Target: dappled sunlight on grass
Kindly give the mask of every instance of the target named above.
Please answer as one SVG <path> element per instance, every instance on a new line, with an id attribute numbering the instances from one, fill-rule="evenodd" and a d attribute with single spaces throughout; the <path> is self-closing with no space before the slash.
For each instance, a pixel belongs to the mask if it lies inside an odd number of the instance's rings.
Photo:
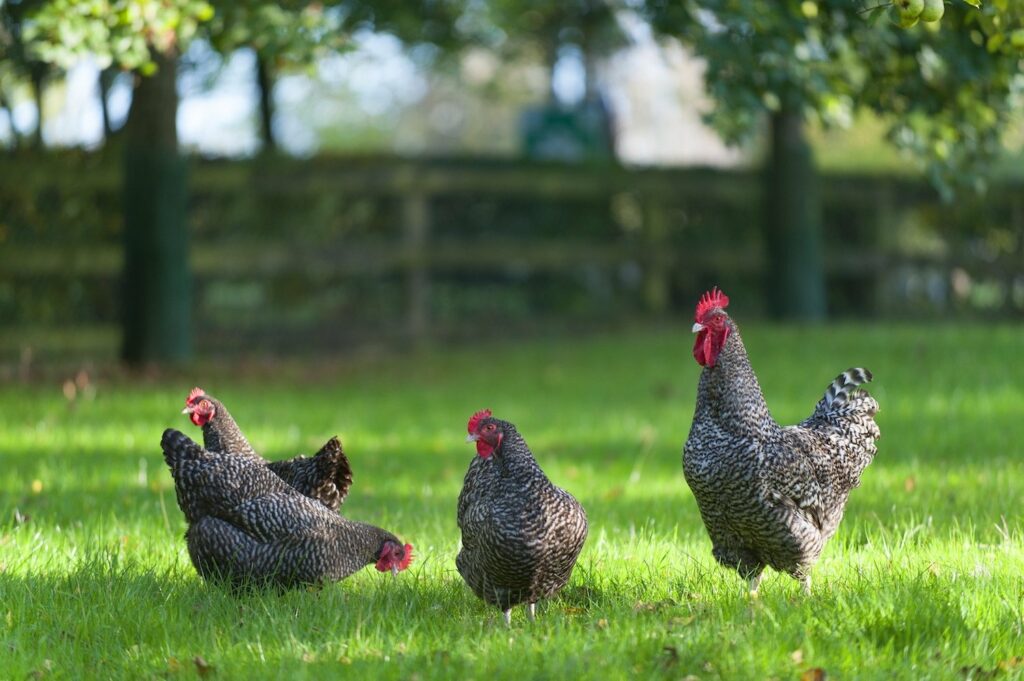
<path id="1" fill-rule="evenodd" d="M 210 366 L 189 376 L 142 382 L 99 376 L 94 399 L 66 400 L 58 382 L 0 388 L 0 627 L 5 640 L 0 662 L 11 678 L 23 678 L 49 660 L 55 675 L 121 677 L 195 675 L 197 655 L 221 678 L 244 678 L 254 672 L 302 677 L 609 677 L 792 678 L 811 666 L 851 678 L 866 669 L 893 670 L 891 678 L 956 677 L 961 668 L 989 670 L 1024 651 L 1024 524 L 1024 390 L 1024 329 L 926 326 L 777 328 L 752 326 L 742 331 L 772 413 L 784 424 L 805 418 L 832 377 L 849 366 L 867 365 L 877 376 L 870 388 L 881 404 L 879 454 L 850 498 L 845 519 L 814 573 L 814 594 L 806 599 L 791 578 L 770 574 L 753 602 L 736 575 L 718 567 L 681 469 L 681 449 L 688 432 L 699 368 L 690 357 L 691 336 L 685 328 L 603 335 L 586 341 L 545 341 L 330 365 L 320 372 L 290 366 L 283 377 Z M 330 435 L 340 434 L 356 475 L 345 514 L 387 527 L 416 545 L 416 563 L 396 581 L 371 569 L 324 589 L 234 595 L 203 584 L 191 569 L 181 536 L 185 528 L 158 445 L 161 430 L 169 426 L 200 436 L 179 412 L 187 390 L 197 383 L 224 400 L 258 449 L 271 459 L 315 452 Z M 453 566 L 458 547 L 454 502 L 473 451 L 464 441 L 466 418 L 482 406 L 516 423 L 551 479 L 573 491 L 588 509 L 592 530 L 572 581 L 560 598 L 542 605 L 540 622 L 530 627 L 518 611 L 511 632 L 463 586 Z"/>

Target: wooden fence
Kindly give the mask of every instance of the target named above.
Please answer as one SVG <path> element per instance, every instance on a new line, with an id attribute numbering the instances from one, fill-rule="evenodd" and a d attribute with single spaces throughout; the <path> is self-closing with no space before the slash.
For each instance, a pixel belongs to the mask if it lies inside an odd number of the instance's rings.
<path id="1" fill-rule="evenodd" d="M 410 339 L 457 336 L 467 323 L 506 329 L 556 321 L 573 324 L 688 313 L 695 294 L 709 283 L 728 284 L 752 315 L 762 311 L 761 285 L 770 272 L 759 230 L 759 185 L 756 172 L 701 169 L 647 169 L 470 160 L 410 160 L 394 158 L 279 159 L 195 162 L 191 171 L 191 258 L 197 285 L 197 328 L 200 349 L 250 347 L 271 350 L 289 347 L 298 339 L 326 347 L 373 338 Z M 1000 187 L 985 199 L 943 206 L 923 182 L 889 177 L 826 176 L 822 181 L 829 308 L 840 315 L 931 315 L 975 309 L 970 286 L 994 286 L 1000 293 L 984 304 L 1003 315 L 1020 315 L 1024 305 L 1024 194 L 1019 187 Z M 11 329 L 116 326 L 121 262 L 118 166 L 99 157 L 74 155 L 70 158 L 0 160 L 0 309 Z M 10 355 L 17 341 L 0 349 Z"/>

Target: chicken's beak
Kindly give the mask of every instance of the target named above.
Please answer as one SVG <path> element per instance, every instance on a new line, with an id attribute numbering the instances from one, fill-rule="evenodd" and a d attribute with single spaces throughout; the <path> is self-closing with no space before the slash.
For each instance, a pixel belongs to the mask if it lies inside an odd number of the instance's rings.
<path id="1" fill-rule="evenodd" d="M 193 412 L 193 407 L 189 406 L 186 406 L 182 411 L 181 413 L 185 415 L 191 415 Z"/>
<path id="2" fill-rule="evenodd" d="M 477 434 L 468 434 L 466 438 L 466 443 L 475 442 L 479 440 L 479 435 Z"/>
<path id="3" fill-rule="evenodd" d="M 704 325 L 703 325 L 699 323 L 695 323 L 692 328 L 692 333 L 697 333 L 701 331 L 705 328 Z"/>
<path id="4" fill-rule="evenodd" d="M 393 564 L 391 567 L 391 572 L 393 576 L 394 579 L 397 579 L 397 577 L 399 570 L 398 566 Z"/>

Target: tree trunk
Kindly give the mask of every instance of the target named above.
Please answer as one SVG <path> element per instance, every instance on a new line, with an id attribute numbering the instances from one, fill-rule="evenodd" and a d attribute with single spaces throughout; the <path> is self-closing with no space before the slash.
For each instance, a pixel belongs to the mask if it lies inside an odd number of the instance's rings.
<path id="1" fill-rule="evenodd" d="M 46 68 L 42 63 L 35 62 L 30 67 L 29 72 L 33 98 L 37 111 L 37 120 L 36 125 L 31 142 L 32 148 L 38 151 L 42 149 L 44 145 L 42 132 L 43 128 L 43 118 L 44 112 L 43 107 L 44 85 L 44 80 L 46 72 Z"/>
<path id="2" fill-rule="evenodd" d="M 118 72 L 117 68 L 112 66 L 100 71 L 98 79 L 98 86 L 103 130 L 104 142 L 109 142 L 114 132 L 113 125 L 110 116 L 109 107 L 107 98 Z"/>
<path id="3" fill-rule="evenodd" d="M 21 141 L 20 133 L 16 126 L 12 108 L 9 103 L 3 90 L 0 86 L 0 110 L 6 114 L 11 132 L 11 148 L 16 150 L 20 147 Z"/>
<path id="4" fill-rule="evenodd" d="M 803 118 L 798 111 L 784 108 L 771 116 L 771 149 L 764 176 L 765 205 L 764 228 L 769 261 L 767 286 L 771 313 L 776 319 L 815 321 L 826 318 L 826 304 L 822 244 L 822 209 L 812 151 L 806 139 Z"/>
<path id="5" fill-rule="evenodd" d="M 273 94 L 274 80 L 266 57 L 256 52 L 257 79 L 259 102 L 259 109 L 261 128 L 260 132 L 264 152 L 272 152 L 277 150 L 277 144 L 273 129 L 274 103 Z"/>
<path id="6" fill-rule="evenodd" d="M 191 279 L 188 260 L 188 239 L 186 219 L 187 183 L 187 164 L 178 152 L 176 128 L 177 97 L 175 57 L 154 54 L 159 71 L 151 77 L 138 79 L 124 131 L 124 298 L 122 359 L 134 365 L 152 362 L 181 362 L 191 357 Z"/>

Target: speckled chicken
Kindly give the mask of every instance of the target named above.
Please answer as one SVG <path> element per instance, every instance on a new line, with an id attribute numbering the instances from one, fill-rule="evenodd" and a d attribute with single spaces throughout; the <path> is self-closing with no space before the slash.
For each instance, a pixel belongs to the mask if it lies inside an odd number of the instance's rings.
<path id="1" fill-rule="evenodd" d="M 457 520 L 462 534 L 462 547 L 456 559 L 457 570 L 477 596 L 502 610 L 506 624 L 510 624 L 512 606 L 527 603 L 530 620 L 534 618 L 536 601 L 555 594 L 567 583 L 586 538 L 588 526 L 584 509 L 573 496 L 551 483 L 537 463 L 525 441 L 512 424 L 492 417 L 489 409 L 473 414 L 468 424 L 468 440 L 475 442 L 478 455 L 470 464 L 458 502 Z"/>
<path id="2" fill-rule="evenodd" d="M 739 572 L 755 595 L 766 565 L 802 581 L 805 592 L 810 592 L 810 571 L 827 541 L 837 531 L 850 491 L 859 484 L 861 473 L 874 457 L 880 432 L 874 420 L 879 404 L 865 391 L 857 387 L 873 378 L 867 369 L 851 368 L 835 378 L 809 417 L 797 425 L 781 427 L 770 414 L 736 326 L 725 311 L 729 299 L 717 289 L 703 295 L 696 308 L 694 358 L 704 367 L 700 376 L 694 418 L 683 455 L 683 470 L 711 539 L 716 561 Z"/>
<path id="3" fill-rule="evenodd" d="M 331 510 L 337 510 L 343 502 L 352 481 L 351 470 L 339 444 L 329 442 L 313 457 L 297 456 L 289 460 L 266 462 L 252 447 L 223 403 L 196 387 L 189 393 L 183 413 L 188 415 L 193 424 L 202 428 L 205 449 L 250 458 L 263 464 L 287 483 L 303 494 L 317 500 Z"/>
<path id="4" fill-rule="evenodd" d="M 189 525 L 186 536 L 189 555 L 198 573 L 206 580 L 225 581 L 236 586 L 272 584 L 284 587 L 340 580 L 372 563 L 378 570 L 396 573 L 407 568 L 412 558 L 412 545 L 402 543 L 393 533 L 368 524 L 348 520 L 292 488 L 257 459 L 206 450 L 178 431 L 169 428 L 164 433 L 160 444 L 173 477 L 179 505 Z"/>

